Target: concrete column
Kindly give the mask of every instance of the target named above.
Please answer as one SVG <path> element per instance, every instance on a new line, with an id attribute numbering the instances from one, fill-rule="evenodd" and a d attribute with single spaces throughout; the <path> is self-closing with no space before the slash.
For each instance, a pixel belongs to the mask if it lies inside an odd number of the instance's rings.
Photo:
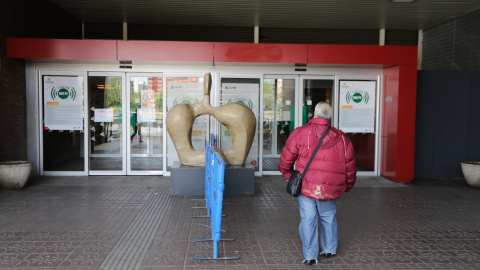
<path id="1" fill-rule="evenodd" d="M 259 43 L 259 26 L 255 26 L 254 29 L 254 43 Z"/>
<path id="2" fill-rule="evenodd" d="M 128 29 L 127 22 L 123 22 L 123 40 L 128 40 Z"/>
<path id="3" fill-rule="evenodd" d="M 422 70 L 423 51 L 423 30 L 419 30 L 418 33 L 418 42 L 417 49 L 418 47 L 417 60 L 417 70 Z"/>
<path id="4" fill-rule="evenodd" d="M 379 44 L 380 46 L 384 46 L 385 44 L 385 29 L 380 29 L 379 32 Z"/>

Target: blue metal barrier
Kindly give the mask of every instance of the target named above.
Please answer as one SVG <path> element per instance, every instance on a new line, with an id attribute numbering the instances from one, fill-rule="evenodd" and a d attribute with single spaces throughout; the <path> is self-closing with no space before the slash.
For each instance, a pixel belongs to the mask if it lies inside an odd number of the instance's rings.
<path id="1" fill-rule="evenodd" d="M 225 164 L 220 154 L 215 152 L 211 147 L 215 144 L 213 135 L 210 140 L 211 146 L 207 145 L 206 147 L 205 180 L 205 197 L 207 212 L 207 216 L 210 217 L 210 226 L 205 226 L 211 228 L 212 232 L 212 238 L 208 239 L 198 239 L 193 241 L 213 241 L 213 257 L 193 257 L 193 259 L 201 259 L 205 260 L 212 259 L 237 259 L 240 257 L 218 257 L 218 245 L 219 241 L 232 240 L 234 239 L 229 239 L 221 238 L 221 225 L 222 213 L 224 184 Z"/>

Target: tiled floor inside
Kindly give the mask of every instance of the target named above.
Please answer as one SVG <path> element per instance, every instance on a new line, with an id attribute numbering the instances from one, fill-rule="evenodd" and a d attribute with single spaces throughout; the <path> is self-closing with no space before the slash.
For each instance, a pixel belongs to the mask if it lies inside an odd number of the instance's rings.
<path id="1" fill-rule="evenodd" d="M 360 269 L 480 269 L 480 189 L 471 188 L 461 179 L 414 180 L 412 184 L 397 184 L 378 177 L 359 177 L 356 187 L 338 202 L 339 247 L 337 257 L 321 259 L 318 265 L 308 266 L 302 265 L 301 244 L 298 233 L 299 214 L 297 200 L 285 193 L 285 183 L 279 175 L 255 178 L 255 196 L 237 196 L 224 198 L 223 237 L 235 239 L 219 243 L 219 256 L 239 256 L 238 260 L 193 260 L 193 256 L 213 256 L 212 242 L 196 242 L 192 240 L 211 237 L 210 230 L 200 225 L 209 223 L 208 218 L 194 218 L 205 213 L 205 209 L 195 208 L 204 204 L 201 197 L 170 196 L 170 178 L 155 176 L 91 176 L 87 177 L 43 177 L 31 179 L 28 185 L 21 191 L 0 190 L 0 269 L 170 269 Z"/>

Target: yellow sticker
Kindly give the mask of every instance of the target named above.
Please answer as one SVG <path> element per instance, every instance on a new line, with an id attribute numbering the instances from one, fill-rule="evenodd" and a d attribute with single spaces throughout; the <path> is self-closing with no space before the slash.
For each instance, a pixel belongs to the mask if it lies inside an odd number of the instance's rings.
<path id="1" fill-rule="evenodd" d="M 202 130 L 192 130 L 192 136 L 202 136 Z"/>

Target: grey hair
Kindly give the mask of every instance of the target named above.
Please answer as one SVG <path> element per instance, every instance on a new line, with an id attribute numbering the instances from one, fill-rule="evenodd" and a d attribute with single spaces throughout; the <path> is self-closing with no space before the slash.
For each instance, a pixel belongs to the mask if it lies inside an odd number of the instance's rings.
<path id="1" fill-rule="evenodd" d="M 315 107 L 316 117 L 321 118 L 328 120 L 332 120 L 331 119 L 333 115 L 333 111 L 330 105 L 326 102 L 319 102 Z"/>

